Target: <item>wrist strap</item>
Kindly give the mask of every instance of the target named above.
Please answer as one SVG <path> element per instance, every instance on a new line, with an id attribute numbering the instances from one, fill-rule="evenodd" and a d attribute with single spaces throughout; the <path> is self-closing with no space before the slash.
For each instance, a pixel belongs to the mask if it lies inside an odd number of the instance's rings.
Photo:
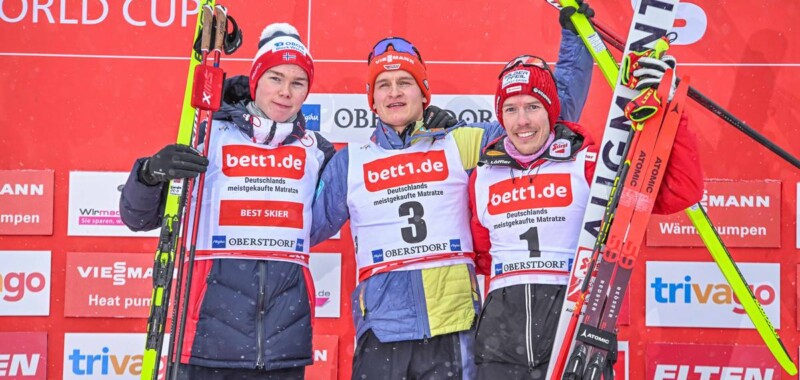
<path id="1" fill-rule="evenodd" d="M 154 186 L 159 183 L 157 179 L 152 175 L 149 172 L 150 158 L 147 158 L 142 164 L 140 169 L 138 173 L 138 180 L 148 186 Z"/>

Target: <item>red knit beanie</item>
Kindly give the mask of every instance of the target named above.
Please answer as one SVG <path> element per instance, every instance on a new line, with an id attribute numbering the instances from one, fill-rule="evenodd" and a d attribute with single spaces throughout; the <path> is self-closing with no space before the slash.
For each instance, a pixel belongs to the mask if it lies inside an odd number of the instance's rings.
<path id="1" fill-rule="evenodd" d="M 538 99 L 547 111 L 551 130 L 553 129 L 561 110 L 556 84 L 552 74 L 547 66 L 530 65 L 526 64 L 518 58 L 514 59 L 506 67 L 499 78 L 495 99 L 495 110 L 498 121 L 503 125 L 502 106 L 506 99 L 518 95 L 531 95 Z"/>
<path id="2" fill-rule="evenodd" d="M 259 49 L 255 56 L 251 67 L 249 80 L 250 94 L 254 100 L 259 79 L 268 70 L 273 67 L 284 64 L 293 64 L 298 66 L 307 73 L 309 85 L 309 93 L 313 82 L 314 74 L 314 67 L 312 57 L 301 41 L 298 32 L 292 25 L 285 23 L 275 23 L 268 25 L 263 31 L 259 43 Z"/>

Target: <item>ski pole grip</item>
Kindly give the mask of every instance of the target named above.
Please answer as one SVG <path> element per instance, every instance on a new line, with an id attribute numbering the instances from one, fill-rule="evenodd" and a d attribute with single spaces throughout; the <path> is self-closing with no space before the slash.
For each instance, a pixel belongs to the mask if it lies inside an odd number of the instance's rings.
<path id="1" fill-rule="evenodd" d="M 669 48 L 670 47 L 669 42 L 666 37 L 659 38 L 654 45 L 653 50 L 653 55 L 651 55 L 655 58 L 660 59 L 663 55 Z"/>
<path id="2" fill-rule="evenodd" d="M 213 10 L 209 5 L 204 5 L 202 14 L 203 20 L 203 25 L 201 39 L 201 51 L 208 52 L 211 46 L 211 37 L 213 25 L 213 17 L 214 15 Z"/>
<path id="3" fill-rule="evenodd" d="M 214 50 L 221 52 L 224 42 L 227 30 L 227 12 L 225 8 L 221 5 L 217 5 L 214 10 L 215 18 L 215 27 L 214 46 Z"/>

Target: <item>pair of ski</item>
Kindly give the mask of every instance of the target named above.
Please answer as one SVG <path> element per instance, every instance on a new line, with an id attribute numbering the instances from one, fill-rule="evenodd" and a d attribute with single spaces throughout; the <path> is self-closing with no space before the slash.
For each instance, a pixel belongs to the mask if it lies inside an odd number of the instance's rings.
<path id="1" fill-rule="evenodd" d="M 633 122 L 631 137 L 626 147 L 625 160 L 620 166 L 594 249 L 589 267 L 594 272 L 586 277 L 567 329 L 567 337 L 575 336 L 577 341 L 567 363 L 567 352 L 570 346 L 565 342 L 555 364 L 555 373 L 564 373 L 564 379 L 585 379 L 598 380 L 604 372 L 608 354 L 615 351 L 616 339 L 613 331 L 628 284 L 664 174 L 686 100 L 689 80 L 685 79 L 677 89 L 672 100 L 667 102 L 672 84 L 673 70 L 667 70 L 655 96 L 657 110 L 643 122 Z M 583 324 L 577 325 L 584 302 L 588 302 Z M 588 279 L 592 279 L 590 288 Z"/>
<path id="2" fill-rule="evenodd" d="M 605 222 L 609 219 L 609 210 L 615 210 L 614 200 L 610 195 L 621 176 L 611 159 L 623 144 L 630 145 L 632 135 L 622 136 L 620 117 L 624 105 L 634 95 L 620 84 L 619 67 L 603 42 L 614 36 L 606 30 L 600 35 L 584 15 L 576 13 L 571 18 L 579 34 L 615 92 L 609 116 L 608 126 L 605 131 L 594 179 L 576 255 L 575 266 L 572 271 L 547 375 L 548 379 L 579 378 L 583 375 L 596 376 L 603 372 L 605 360 L 599 361 L 617 344 L 613 340 L 616 318 L 632 265 L 638 251 L 640 239 L 634 245 L 631 230 L 627 231 L 624 251 L 615 253 L 613 249 L 622 242 L 605 235 L 610 232 Z M 797 374 L 797 370 L 780 339 L 729 254 L 701 205 L 697 203 L 685 211 L 689 217 L 764 341 L 782 367 L 791 375 Z M 642 0 L 637 5 L 626 48 L 622 49 L 626 57 L 630 51 L 643 51 L 666 34 L 674 22 L 677 0 Z M 797 166 L 797 160 L 693 89 L 688 88 L 689 96 L 790 162 Z M 587 313 L 586 328 L 578 331 L 579 335 L 599 337 L 593 341 L 609 342 L 603 348 L 586 349 L 585 342 L 576 343 L 576 350 L 570 350 L 575 335 L 574 330 L 590 285 L 592 285 L 592 303 Z M 595 272 L 594 263 L 586 252 L 597 253 L 597 247 L 605 241 L 614 269 L 609 277 L 607 268 L 603 273 Z M 589 361 L 589 370 L 572 370 L 563 375 L 556 367 L 563 367 L 568 357 L 574 368 L 581 359 Z M 603 307 L 606 303 L 603 293 L 610 287 L 611 303 L 605 314 L 600 314 L 601 323 L 595 323 L 598 319 L 593 313 L 592 307 Z M 577 7 L 576 0 L 561 0 L 561 5 Z M 622 41 L 617 38 L 615 46 L 622 47 Z M 593 355 L 588 351 L 596 351 L 600 355 Z M 571 332 L 564 331 L 572 324 Z M 552 6 L 556 0 L 547 0 Z M 594 245 L 595 249 L 584 248 Z M 605 211 L 598 207 L 605 206 Z"/>
<path id="3" fill-rule="evenodd" d="M 165 201 L 162 225 L 155 257 L 153 276 L 153 288 L 150 312 L 147 323 L 146 340 L 140 379 L 145 380 L 154 380 L 160 377 L 159 369 L 168 311 L 172 304 L 172 313 L 165 379 L 173 379 L 177 377 L 185 330 L 186 318 L 198 230 L 205 175 L 201 173 L 198 179 L 177 179 L 170 181 Z M 198 148 L 200 136 L 204 135 L 203 146 L 203 155 L 207 157 L 213 114 L 220 107 L 224 72 L 219 68 L 220 58 L 227 35 L 228 11 L 213 0 L 203 0 L 200 5 L 201 13 L 198 17 L 194 40 L 199 40 L 199 54 L 193 47 L 190 59 L 189 70 L 178 134 L 177 143 Z M 183 215 L 187 205 L 195 205 L 191 213 L 192 224 L 191 239 L 187 242 L 190 218 Z M 176 288 L 172 292 L 172 284 L 177 259 Z M 213 65 L 209 65 L 209 55 L 213 48 Z M 199 133 L 202 127 L 205 133 Z"/>

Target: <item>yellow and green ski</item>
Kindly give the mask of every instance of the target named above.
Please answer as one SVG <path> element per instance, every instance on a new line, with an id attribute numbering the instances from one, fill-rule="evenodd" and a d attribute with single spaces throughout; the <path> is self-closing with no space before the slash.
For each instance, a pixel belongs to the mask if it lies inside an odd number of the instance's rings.
<path id="1" fill-rule="evenodd" d="M 161 231 L 155 257 L 153 275 L 153 288 L 151 300 L 150 312 L 147 322 L 146 342 L 142 363 L 140 379 L 145 380 L 155 380 L 158 376 L 161 353 L 167 321 L 171 288 L 175 266 L 175 261 L 182 218 L 184 213 L 187 190 L 187 180 L 178 179 L 170 181 L 165 200 Z M 178 144 L 191 145 L 193 137 L 195 133 L 197 112 L 191 105 L 193 78 L 196 66 L 201 63 L 202 57 L 192 47 L 190 57 L 177 140 Z M 216 0 L 203 0 L 198 2 L 198 14 L 193 42 L 197 40 L 203 25 L 203 16 L 200 12 L 207 6 L 214 8 Z"/>

